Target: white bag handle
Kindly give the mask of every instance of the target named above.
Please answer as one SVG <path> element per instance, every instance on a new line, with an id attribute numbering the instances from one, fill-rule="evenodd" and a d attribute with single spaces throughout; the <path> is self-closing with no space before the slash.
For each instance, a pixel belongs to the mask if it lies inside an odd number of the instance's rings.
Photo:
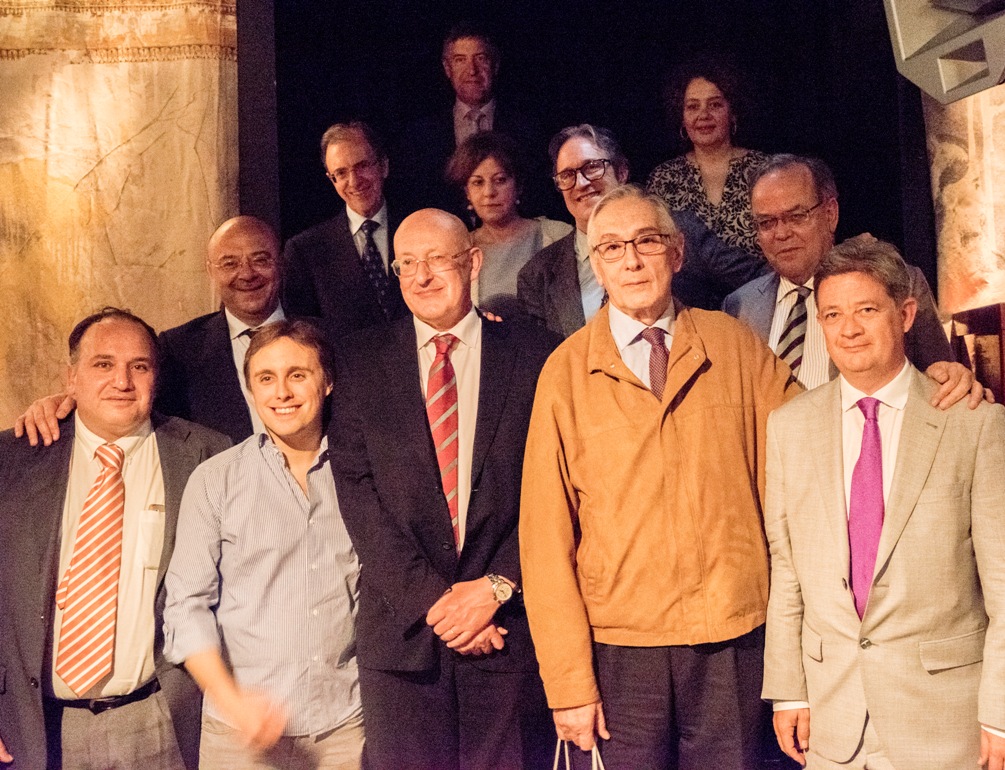
<path id="1" fill-rule="evenodd" d="M 569 742 L 558 739 L 556 749 L 553 766 L 553 770 L 559 770 L 560 766 L 560 759 L 564 751 L 564 766 L 565 770 L 572 770 L 569 753 Z M 599 747 L 595 744 L 591 752 L 591 770 L 606 770 L 605 766 L 600 753 Z"/>

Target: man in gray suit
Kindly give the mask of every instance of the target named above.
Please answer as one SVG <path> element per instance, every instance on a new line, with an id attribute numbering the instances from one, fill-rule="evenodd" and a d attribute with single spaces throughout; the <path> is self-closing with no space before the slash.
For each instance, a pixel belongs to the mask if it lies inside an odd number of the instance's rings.
<path id="1" fill-rule="evenodd" d="M 918 314 L 908 269 L 892 245 L 852 240 L 832 250 L 815 271 L 819 320 L 840 377 L 799 397 L 772 413 L 768 423 L 766 528 L 772 565 L 768 612 L 763 697 L 774 702 L 775 735 L 786 754 L 810 768 L 945 770 L 983 765 L 1001 770 L 1005 755 L 1005 639 L 1001 615 L 1005 591 L 1005 570 L 1000 553 L 1005 534 L 1003 467 L 1005 463 L 1005 408 L 985 403 L 972 410 L 960 403 L 942 412 L 930 405 L 936 385 L 911 365 L 905 356 L 905 336 Z"/>
<path id="2" fill-rule="evenodd" d="M 827 355 L 822 331 L 816 319 L 816 305 L 812 281 L 814 272 L 833 245 L 839 214 L 837 189 L 830 169 L 819 159 L 784 154 L 774 156 L 751 177 L 751 202 L 759 243 L 773 270 L 743 286 L 725 298 L 721 309 L 747 323 L 789 364 L 803 387 L 813 388 L 836 377 L 836 371 Z M 917 303 L 916 321 L 906 339 L 906 355 L 923 372 L 938 363 L 934 373 L 941 383 L 946 363 L 955 360 L 946 335 L 942 328 L 928 283 L 918 268 L 910 267 L 911 293 Z"/>

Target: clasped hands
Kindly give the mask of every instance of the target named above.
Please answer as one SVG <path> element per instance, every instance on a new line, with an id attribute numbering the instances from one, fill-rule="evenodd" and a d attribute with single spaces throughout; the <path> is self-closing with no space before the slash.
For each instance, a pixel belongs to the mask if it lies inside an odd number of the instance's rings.
<path id="1" fill-rule="evenodd" d="M 443 594 L 429 610 L 425 621 L 449 648 L 463 655 L 484 655 L 504 648 L 504 637 L 509 631 L 491 621 L 500 605 L 494 597 L 491 581 L 486 577 L 475 580 L 456 583 Z"/>

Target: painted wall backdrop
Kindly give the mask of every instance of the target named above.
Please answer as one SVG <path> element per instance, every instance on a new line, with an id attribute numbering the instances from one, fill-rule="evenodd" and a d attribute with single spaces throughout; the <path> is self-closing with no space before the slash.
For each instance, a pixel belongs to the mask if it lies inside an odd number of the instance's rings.
<path id="1" fill-rule="evenodd" d="M 217 224 L 237 211 L 236 8 L 231 0 L 1 0 L 0 5 L 0 237 L 0 293 L 6 300 L 0 319 L 0 427 L 9 426 L 30 400 L 61 388 L 66 358 L 66 338 L 75 321 L 105 304 L 128 307 L 162 330 L 215 307 L 204 269 L 205 242 Z"/>

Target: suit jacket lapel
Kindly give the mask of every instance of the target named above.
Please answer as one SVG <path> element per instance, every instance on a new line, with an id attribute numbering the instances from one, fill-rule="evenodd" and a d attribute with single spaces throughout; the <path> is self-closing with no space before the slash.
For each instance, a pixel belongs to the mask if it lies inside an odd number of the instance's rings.
<path id="1" fill-rule="evenodd" d="M 413 444 L 413 449 L 423 465 L 434 470 L 439 480 L 438 466 L 422 394 L 415 329 L 411 315 L 395 323 L 391 331 L 392 337 L 391 344 L 380 352 L 380 364 L 387 397 L 387 416 L 397 427 L 396 433 L 400 436 L 402 442 Z"/>
<path id="2" fill-rule="evenodd" d="M 946 424 L 946 413 L 931 406 L 928 402 L 930 388 L 924 375 L 913 370 L 908 400 L 904 415 L 897 454 L 897 461 L 885 511 L 876 564 L 876 576 L 881 573 L 889 559 L 914 509 L 930 473 Z"/>
<path id="3" fill-rule="evenodd" d="M 575 230 L 560 241 L 562 245 L 551 265 L 552 279 L 549 283 L 549 304 L 558 310 L 563 334 L 568 336 L 584 326 L 585 322 L 575 249 Z"/>
<path id="4" fill-rule="evenodd" d="M 834 547 L 834 554 L 844 577 L 850 577 L 850 550 L 848 538 L 848 525 L 844 481 L 843 444 L 843 427 L 840 385 L 837 380 L 824 385 L 817 391 L 824 403 L 819 412 L 825 416 L 813 429 L 819 433 L 818 449 L 814 452 L 814 464 L 817 486 L 820 491 L 822 526 L 828 532 Z M 849 592 L 848 609 L 854 613 L 854 600 Z"/>
<path id="5" fill-rule="evenodd" d="M 216 402 L 222 416 L 209 426 L 221 431 L 223 425 L 234 426 L 232 430 L 226 431 L 236 442 L 252 433 L 253 428 L 242 385 L 235 367 L 229 329 L 224 311 L 221 311 L 207 323 L 207 332 L 200 358 L 201 372 L 190 374 L 199 376 L 200 386 L 214 392 L 204 400 L 209 403 Z"/>
<path id="6" fill-rule="evenodd" d="M 39 515 L 39 531 L 45 545 L 39 581 L 40 593 L 37 606 L 44 615 L 48 616 L 50 607 L 59 578 L 58 574 L 61 545 L 61 528 L 75 433 L 73 416 L 60 425 L 61 438 L 48 449 L 45 464 L 46 474 L 39 474 L 38 484 L 34 491 L 30 505 Z"/>
<path id="7" fill-rule="evenodd" d="M 152 415 L 152 421 L 156 436 L 165 493 L 165 515 L 164 538 L 157 579 L 158 591 L 162 583 L 174 546 L 181 499 L 189 476 L 201 459 L 197 456 L 191 456 L 191 451 L 187 445 L 188 429 L 178 429 L 184 424 L 177 421 L 167 422 L 166 418 L 159 415 Z"/>
<path id="8" fill-rule="evenodd" d="M 477 487 L 477 480 L 492 442 L 505 404 L 509 381 L 517 351 L 505 343 L 508 332 L 504 325 L 482 320 L 482 344 L 480 370 L 481 370 L 477 418 L 474 439 L 471 475 L 472 490 Z"/>
<path id="9" fill-rule="evenodd" d="M 761 301 L 755 304 L 749 322 L 751 326 L 766 342 L 769 338 L 776 304 L 778 288 L 780 283 L 780 279 L 777 273 L 772 273 L 760 281 L 758 289 L 761 293 Z"/>

